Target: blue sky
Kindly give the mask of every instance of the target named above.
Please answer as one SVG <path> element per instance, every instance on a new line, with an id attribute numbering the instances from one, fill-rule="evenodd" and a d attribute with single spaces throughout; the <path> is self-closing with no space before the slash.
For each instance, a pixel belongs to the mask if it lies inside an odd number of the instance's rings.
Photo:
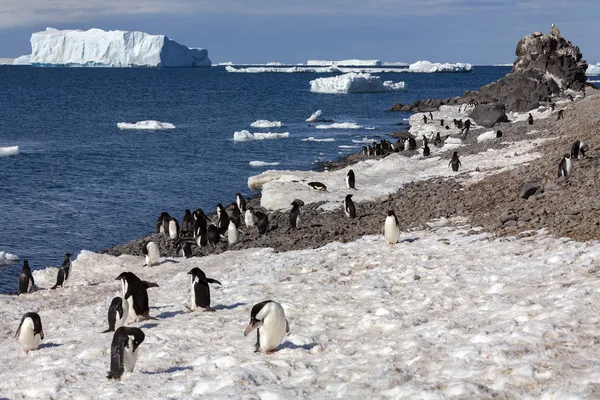
<path id="1" fill-rule="evenodd" d="M 600 0 L 594 0 L 340 0 L 212 0 L 0 0 L 0 57 L 13 57 L 30 53 L 29 35 L 50 26 L 60 29 L 87 29 L 91 28 L 137 30 L 155 34 L 164 34 L 186 46 L 207 48 L 212 62 L 260 63 L 276 61 L 290 63 L 304 62 L 309 59 L 339 60 L 352 58 L 410 62 L 425 60 L 440 62 L 469 62 L 475 64 L 513 63 L 517 41 L 522 37 L 537 30 L 547 33 L 552 23 L 556 24 L 564 37 L 580 47 L 585 59 L 590 63 L 600 62 L 600 47 L 596 38 L 600 19 Z"/>

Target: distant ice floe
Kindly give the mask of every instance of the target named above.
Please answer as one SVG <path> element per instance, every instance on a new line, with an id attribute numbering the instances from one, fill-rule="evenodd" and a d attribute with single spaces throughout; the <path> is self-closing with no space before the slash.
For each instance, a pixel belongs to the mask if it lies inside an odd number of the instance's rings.
<path id="1" fill-rule="evenodd" d="M 322 114 L 322 110 L 316 110 L 307 120 L 306 118 L 306 122 L 315 122 Z"/>
<path id="2" fill-rule="evenodd" d="M 591 76 L 595 76 L 600 75 L 600 63 L 595 64 L 597 65 L 588 65 L 588 67 L 586 71 L 586 75 Z"/>
<path id="3" fill-rule="evenodd" d="M 334 66 L 328 67 L 307 67 L 303 66 L 287 67 L 248 67 L 242 68 L 230 66 L 229 65 L 225 67 L 227 72 L 234 73 L 337 73 L 341 72 L 338 68 Z"/>
<path id="4" fill-rule="evenodd" d="M 284 126 L 284 124 L 280 121 L 259 120 L 258 120 L 254 122 L 249 126 L 256 128 L 278 128 Z"/>
<path id="5" fill-rule="evenodd" d="M 356 73 L 349 73 L 343 75 L 331 77 L 320 78 L 310 81 L 311 88 L 311 92 L 316 93 L 337 94 L 360 93 L 388 92 L 391 91 L 402 91 L 406 90 L 405 83 L 403 82 L 381 81 L 380 77 L 368 74 Z"/>
<path id="6" fill-rule="evenodd" d="M 383 63 L 379 60 L 366 60 L 350 59 L 348 60 L 333 61 L 319 60 L 308 60 L 306 64 L 308 66 L 353 66 L 380 67 Z"/>
<path id="7" fill-rule="evenodd" d="M 374 139 L 370 139 L 366 137 L 365 137 L 360 140 L 353 139 L 352 141 L 353 143 L 366 144 L 371 144 L 376 140 Z"/>
<path id="8" fill-rule="evenodd" d="M 303 141 L 322 142 L 334 142 L 337 140 L 334 138 L 320 138 L 308 137 L 310 138 L 305 138 L 301 140 Z"/>
<path id="9" fill-rule="evenodd" d="M 11 156 L 20 154 L 19 153 L 19 146 L 10 146 L 6 147 L 0 147 L 0 157 L 7 156 Z"/>
<path id="10" fill-rule="evenodd" d="M 411 72 L 429 73 L 444 72 L 468 72 L 472 70 L 472 65 L 468 63 L 458 63 L 454 64 L 446 63 L 432 63 L 428 61 L 418 61 L 414 63 L 409 65 L 408 71 Z"/>
<path id="11" fill-rule="evenodd" d="M 346 122 L 344 123 L 336 123 L 325 125 L 327 124 L 323 124 L 315 126 L 315 129 L 320 129 L 324 130 L 329 129 L 361 129 L 364 127 L 353 122 Z"/>
<path id="12" fill-rule="evenodd" d="M 19 257 L 16 255 L 8 253 L 4 251 L 0 251 L 0 265 L 2 265 L 17 262 L 19 261 Z"/>
<path id="13" fill-rule="evenodd" d="M 272 166 L 276 166 L 280 164 L 279 162 L 274 162 L 256 161 L 250 161 L 249 164 L 250 166 L 255 167 Z"/>
<path id="14" fill-rule="evenodd" d="M 234 132 L 234 136 L 233 140 L 236 141 L 264 140 L 286 138 L 290 137 L 289 136 L 289 132 L 279 133 L 273 133 L 269 132 L 265 133 L 258 132 L 256 133 L 252 133 L 246 130 L 241 130 L 243 131 L 238 131 Z"/>
<path id="15" fill-rule="evenodd" d="M 118 128 L 122 130 L 162 130 L 175 129 L 175 125 L 167 122 L 163 122 L 152 120 L 144 120 L 146 121 L 141 121 L 134 123 L 119 122 L 117 125 Z"/>

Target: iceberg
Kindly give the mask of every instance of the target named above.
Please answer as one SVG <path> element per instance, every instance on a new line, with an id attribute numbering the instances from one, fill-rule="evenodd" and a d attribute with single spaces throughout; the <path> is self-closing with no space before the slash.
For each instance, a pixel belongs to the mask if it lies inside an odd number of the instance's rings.
<path id="1" fill-rule="evenodd" d="M 5 156 L 9 156 L 18 155 L 19 153 L 19 146 L 10 146 L 6 147 L 0 147 L 0 157 Z"/>
<path id="2" fill-rule="evenodd" d="M 378 67 L 382 65 L 382 62 L 379 60 L 365 60 L 351 59 L 349 60 L 334 61 L 318 60 L 308 60 L 306 65 L 311 66 L 357 66 L 374 67 Z"/>
<path id="3" fill-rule="evenodd" d="M 315 129 L 361 129 L 364 127 L 352 122 L 346 122 L 342 123 L 334 123 L 327 125 L 328 124 L 323 124 L 315 126 Z"/>
<path id="4" fill-rule="evenodd" d="M 586 75 L 591 76 L 593 76 L 600 75 L 600 63 L 595 64 L 597 65 L 588 65 L 588 67 L 586 71 Z"/>
<path id="5" fill-rule="evenodd" d="M 143 32 L 133 31 L 105 31 L 100 29 L 80 30 L 59 30 L 52 28 L 48 28 L 44 31 L 33 33 L 30 40 L 32 49 L 31 55 L 17 58 L 13 63 L 18 65 L 29 64 L 36 66 L 72 66 L 95 67 L 210 67 L 211 63 L 206 49 L 194 48 L 189 48 L 174 41 L 163 35 L 151 35 Z"/>
<path id="6" fill-rule="evenodd" d="M 167 122 L 163 122 L 152 120 L 148 120 L 144 121 L 140 121 L 135 123 L 131 123 L 121 122 L 117 123 L 117 127 L 122 130 L 161 130 L 174 129 L 175 125 Z"/>
<path id="7" fill-rule="evenodd" d="M 411 72 L 429 73 L 442 72 L 470 72 L 472 69 L 472 65 L 467 63 L 458 63 L 454 64 L 446 63 L 432 63 L 428 61 L 418 61 L 414 63 L 409 65 L 408 71 Z"/>
<path id="8" fill-rule="evenodd" d="M 391 81 L 382 82 L 378 76 L 373 76 L 367 73 L 348 73 L 346 74 L 332 77 L 320 78 L 310 81 L 311 88 L 311 92 L 316 93 L 338 94 L 359 93 L 390 92 L 388 91 L 406 91 L 405 82 L 399 82 L 395 83 Z"/>
<path id="9" fill-rule="evenodd" d="M 284 124 L 280 121 L 259 120 L 258 120 L 254 122 L 249 126 L 256 128 L 278 128 L 284 126 Z"/>
<path id="10" fill-rule="evenodd" d="M 273 133 L 269 132 L 265 133 L 258 132 L 253 134 L 246 130 L 241 130 L 243 131 L 238 131 L 234 132 L 234 136 L 233 140 L 236 141 L 267 140 L 270 139 L 289 138 L 289 132 L 279 133 Z"/>
<path id="11" fill-rule="evenodd" d="M 0 251 L 0 265 L 18 262 L 19 261 L 19 257 L 18 256 L 4 251 Z"/>

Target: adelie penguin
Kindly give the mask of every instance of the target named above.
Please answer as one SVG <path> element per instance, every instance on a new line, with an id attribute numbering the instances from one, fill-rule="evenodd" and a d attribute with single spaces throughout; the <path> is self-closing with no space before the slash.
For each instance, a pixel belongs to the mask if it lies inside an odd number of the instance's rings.
<path id="1" fill-rule="evenodd" d="M 121 327 L 125 325 L 128 315 L 129 310 L 129 306 L 128 301 L 121 297 L 114 297 L 111 302 L 108 312 L 108 329 L 101 333 L 112 332 Z"/>
<path id="2" fill-rule="evenodd" d="M 169 230 L 169 222 L 171 218 L 168 212 L 162 212 L 155 224 L 156 229 L 156 233 L 163 233 L 168 234 Z"/>
<path id="3" fill-rule="evenodd" d="M 384 226 L 384 235 L 387 240 L 391 245 L 397 243 L 400 233 L 399 223 L 397 218 L 393 210 L 388 211 Z"/>
<path id="4" fill-rule="evenodd" d="M 430 154 L 430 149 L 428 145 L 428 141 L 426 137 L 426 136 L 423 135 L 423 155 L 424 157 L 428 157 Z"/>
<path id="5" fill-rule="evenodd" d="M 177 243 L 177 251 L 180 253 L 181 257 L 188 258 L 194 257 L 193 256 L 193 251 L 192 253 L 191 243 L 185 240 L 183 240 Z"/>
<path id="6" fill-rule="evenodd" d="M 44 339 L 44 334 L 40 316 L 36 313 L 30 312 L 25 314 L 24 314 L 15 335 L 24 351 L 27 353 L 32 350 L 36 350 L 38 347 L 41 340 Z"/>
<path id="7" fill-rule="evenodd" d="M 108 379 L 120 380 L 124 372 L 133 372 L 139 353 L 139 346 L 145 340 L 145 335 L 141 329 L 133 327 L 123 327 L 117 329 L 114 334 L 111 345 L 111 355 L 110 370 L 107 376 Z"/>
<path id="8" fill-rule="evenodd" d="M 327 189 L 326 185 L 320 182 L 309 182 L 308 185 L 314 189 L 318 191 L 327 191 Z"/>
<path id="9" fill-rule="evenodd" d="M 18 279 L 18 294 L 27 293 L 33 292 L 35 288 L 35 284 L 30 267 L 29 268 L 28 260 L 24 260 L 22 270 L 20 275 Z"/>
<path id="10" fill-rule="evenodd" d="M 191 310 L 198 308 L 202 308 L 207 311 L 216 311 L 210 307 L 210 290 L 209 283 L 223 285 L 218 281 L 211 278 L 207 278 L 205 274 L 201 269 L 196 267 L 189 271 L 188 274 L 192 275 L 191 280 L 191 307 L 187 307 Z"/>
<path id="11" fill-rule="evenodd" d="M 449 166 L 451 166 L 453 171 L 456 172 L 458 171 L 460 166 L 462 166 L 462 165 L 458 156 L 457 151 L 453 152 L 452 158 L 449 163 Z"/>
<path id="12" fill-rule="evenodd" d="M 239 240 L 239 232 L 236 225 L 232 219 L 231 221 L 230 219 L 228 228 L 227 233 L 228 244 L 231 245 L 235 244 L 240 241 Z"/>
<path id="13" fill-rule="evenodd" d="M 253 214 L 255 214 L 256 218 L 257 219 L 256 224 L 258 231 L 259 234 L 265 234 L 268 230 L 269 224 L 268 215 L 259 211 L 257 211 Z"/>
<path id="14" fill-rule="evenodd" d="M 256 218 L 255 216 L 252 208 L 248 208 L 245 212 L 244 219 L 246 227 L 250 228 L 256 224 Z"/>
<path id="15" fill-rule="evenodd" d="M 304 205 L 304 202 L 300 200 L 296 199 L 290 204 L 292 205 L 292 209 L 289 216 L 290 226 L 293 229 L 299 229 L 301 224 L 301 209 L 300 207 Z"/>
<path id="16" fill-rule="evenodd" d="M 171 217 L 169 220 L 168 225 L 168 230 L 169 236 L 171 240 L 177 240 L 179 236 L 179 224 L 177 220 L 177 219 Z"/>
<path id="17" fill-rule="evenodd" d="M 159 264 L 160 253 L 158 245 L 154 242 L 150 241 L 141 245 L 141 250 L 145 257 L 145 262 L 144 266 L 151 266 Z"/>
<path id="18" fill-rule="evenodd" d="M 220 242 L 220 236 L 219 231 L 216 225 L 211 223 L 212 224 L 209 224 L 206 231 L 207 243 L 213 246 Z"/>
<path id="19" fill-rule="evenodd" d="M 227 231 L 229 224 L 229 217 L 225 209 L 221 203 L 220 202 L 217 206 L 217 214 L 218 218 L 217 225 L 216 224 L 218 231 L 219 234 L 223 234 Z"/>
<path id="20" fill-rule="evenodd" d="M 181 231 L 182 234 L 189 235 L 193 235 L 194 231 L 194 218 L 190 210 L 186 208 L 184 216 L 182 220 Z"/>
<path id="21" fill-rule="evenodd" d="M 65 286 L 70 276 L 72 263 L 70 259 L 71 253 L 66 253 L 62 264 L 58 271 L 57 278 L 57 283 L 50 289 L 55 289 L 60 286 L 61 287 Z"/>
<path id="22" fill-rule="evenodd" d="M 283 307 L 278 303 L 271 300 L 266 300 L 253 306 L 251 313 L 251 320 L 244 332 L 245 337 L 255 329 L 257 330 L 257 341 L 255 347 L 255 352 L 273 353 L 282 342 L 284 337 L 289 331 L 289 326 Z"/>
<path id="23" fill-rule="evenodd" d="M 147 290 L 149 285 L 136 276 L 133 272 L 122 272 L 116 279 L 122 281 L 123 297 L 127 302 L 129 307 L 128 314 L 133 323 L 149 318 L 149 304 Z"/>
<path id="24" fill-rule="evenodd" d="M 239 227 L 241 222 L 241 211 L 239 207 L 236 202 L 232 202 L 234 203 L 231 203 L 230 207 L 232 210 L 231 217 L 230 215 L 230 220 L 233 221 L 236 227 Z"/>
<path id="25" fill-rule="evenodd" d="M 245 213 L 247 208 L 246 205 L 246 201 L 245 199 L 241 193 L 236 193 L 236 202 L 239 209 L 241 213 Z"/>
<path id="26" fill-rule="evenodd" d="M 533 121 L 534 121 L 533 117 L 531 113 L 529 113 L 528 116 L 527 122 L 528 120 L 528 125 L 533 125 Z"/>
<path id="27" fill-rule="evenodd" d="M 355 186 L 355 175 L 353 170 L 351 168 L 347 173 L 346 178 L 346 182 L 348 189 L 356 189 Z"/>
<path id="28" fill-rule="evenodd" d="M 558 167 L 557 178 L 558 178 L 564 177 L 565 181 L 569 179 L 571 175 L 572 165 L 572 160 L 569 153 L 563 155 L 563 157 L 560 162 Z"/>
<path id="29" fill-rule="evenodd" d="M 584 158 L 588 147 L 587 146 L 583 141 L 577 140 L 572 144 L 571 149 L 571 159 L 575 160 L 579 160 Z"/>
<path id="30" fill-rule="evenodd" d="M 350 218 L 355 218 L 356 216 L 356 210 L 354 204 L 352 200 L 353 195 L 352 194 L 348 194 L 345 198 L 344 203 L 344 211 L 346 216 Z"/>

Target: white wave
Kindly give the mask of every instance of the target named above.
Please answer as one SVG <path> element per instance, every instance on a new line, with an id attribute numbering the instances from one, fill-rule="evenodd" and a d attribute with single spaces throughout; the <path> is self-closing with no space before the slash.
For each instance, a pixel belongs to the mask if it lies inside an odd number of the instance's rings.
<path id="1" fill-rule="evenodd" d="M 278 128 L 284 126 L 284 124 L 280 121 L 259 120 L 258 120 L 254 122 L 249 126 L 256 128 Z"/>
<path id="2" fill-rule="evenodd" d="M 364 127 L 352 122 L 347 122 L 343 123 L 338 123 L 328 124 L 330 125 L 323 124 L 315 126 L 316 129 L 361 129 Z"/>
<path id="3" fill-rule="evenodd" d="M 368 130 L 374 130 L 377 128 L 373 127 L 366 127 L 363 129 Z"/>
<path id="4" fill-rule="evenodd" d="M 368 74 L 356 73 L 349 73 L 343 75 L 324 78 L 319 78 L 310 81 L 311 88 L 311 92 L 316 93 L 337 94 L 360 93 L 369 93 L 393 91 L 406 91 L 405 82 L 399 82 L 395 83 L 391 81 L 382 82 L 379 77 Z"/>
<path id="5" fill-rule="evenodd" d="M 321 142 L 334 142 L 336 141 L 335 138 L 318 138 L 310 137 L 308 138 L 302 139 L 302 141 L 306 141 Z"/>
<path id="6" fill-rule="evenodd" d="M 141 121 L 134 123 L 119 122 L 117 125 L 118 128 L 122 130 L 161 130 L 174 129 L 175 125 L 167 122 L 163 122 L 152 120 L 144 120 L 146 121 Z"/>
<path id="7" fill-rule="evenodd" d="M 19 257 L 18 256 L 4 251 L 0 251 L 0 265 L 17 262 L 19 261 Z"/>
<path id="8" fill-rule="evenodd" d="M 276 166 L 280 164 L 279 162 L 274 162 L 256 161 L 251 161 L 250 160 L 249 165 L 255 167 L 272 166 Z"/>
<path id="9" fill-rule="evenodd" d="M 279 133 L 270 133 L 272 132 L 263 133 L 259 132 L 255 133 L 251 133 L 247 130 L 238 131 L 234 132 L 234 141 L 241 141 L 260 140 L 264 140 L 285 138 L 289 138 L 289 132 Z"/>
<path id="10" fill-rule="evenodd" d="M 322 110 L 316 110 L 307 120 L 306 118 L 306 122 L 313 122 L 317 120 L 318 118 L 318 117 L 322 115 Z"/>
<path id="11" fill-rule="evenodd" d="M 408 71 L 411 72 L 425 73 L 446 72 L 467 72 L 472 70 L 472 65 L 467 63 L 458 63 L 454 64 L 446 63 L 432 63 L 428 61 L 418 61 L 414 63 L 409 65 Z"/>
<path id="12" fill-rule="evenodd" d="M 19 153 L 19 146 L 10 146 L 6 147 L 0 147 L 0 157 L 5 156 L 9 156 L 18 155 Z"/>

